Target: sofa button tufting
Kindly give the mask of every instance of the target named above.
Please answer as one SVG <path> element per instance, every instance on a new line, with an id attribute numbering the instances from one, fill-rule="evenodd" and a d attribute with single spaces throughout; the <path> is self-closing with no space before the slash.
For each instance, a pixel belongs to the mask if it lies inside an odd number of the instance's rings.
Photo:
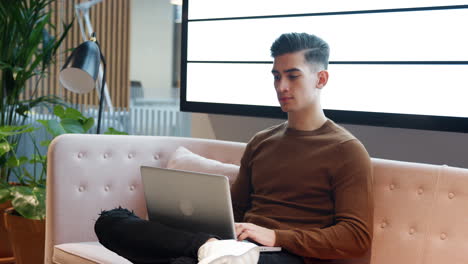
<path id="1" fill-rule="evenodd" d="M 107 192 L 108 192 L 110 188 L 108 187 L 110 186 L 105 186 L 104 190 Z"/>
<path id="2" fill-rule="evenodd" d="M 128 156 L 129 159 L 131 159 L 135 156 L 131 153 L 129 153 Z"/>
<path id="3" fill-rule="evenodd" d="M 455 195 L 454 193 L 450 192 L 448 195 L 449 199 L 453 199 Z"/>
<path id="4" fill-rule="evenodd" d="M 409 233 L 411 235 L 413 235 L 415 233 L 415 229 L 414 228 L 410 228 Z"/>
<path id="5" fill-rule="evenodd" d="M 395 189 L 395 185 L 394 184 L 390 184 L 389 188 L 390 190 L 394 190 Z"/>
<path id="6" fill-rule="evenodd" d="M 132 185 L 128 188 L 132 191 L 136 188 L 134 187 L 136 186 Z"/>
<path id="7" fill-rule="evenodd" d="M 441 241 L 442 240 L 445 240 L 447 237 L 448 236 L 444 233 L 443 232 L 440 236 Z"/>
<path id="8" fill-rule="evenodd" d="M 418 189 L 418 193 L 419 195 L 423 194 L 423 189 L 421 188 Z"/>
<path id="9" fill-rule="evenodd" d="M 83 192 L 84 190 L 84 186 L 79 186 L 78 190 L 79 192 Z"/>
<path id="10" fill-rule="evenodd" d="M 108 153 L 104 153 L 103 158 L 106 159 L 110 156 L 109 155 Z"/>
<path id="11" fill-rule="evenodd" d="M 385 228 L 387 225 L 387 223 L 386 222 L 382 222 L 381 224 L 381 228 Z"/>
<path id="12" fill-rule="evenodd" d="M 79 152 L 77 156 L 80 160 L 83 156 L 83 153 L 80 152 L 80 154 Z"/>
<path id="13" fill-rule="evenodd" d="M 159 160 L 160 156 L 157 154 L 156 154 L 153 156 L 154 160 Z"/>

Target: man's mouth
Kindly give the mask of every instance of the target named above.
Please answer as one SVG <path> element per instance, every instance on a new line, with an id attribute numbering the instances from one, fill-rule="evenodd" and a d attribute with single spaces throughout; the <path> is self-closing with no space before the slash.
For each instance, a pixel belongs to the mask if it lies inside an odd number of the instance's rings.
<path id="1" fill-rule="evenodd" d="M 279 100 L 281 102 L 285 102 L 289 101 L 293 99 L 293 97 L 280 97 Z"/>

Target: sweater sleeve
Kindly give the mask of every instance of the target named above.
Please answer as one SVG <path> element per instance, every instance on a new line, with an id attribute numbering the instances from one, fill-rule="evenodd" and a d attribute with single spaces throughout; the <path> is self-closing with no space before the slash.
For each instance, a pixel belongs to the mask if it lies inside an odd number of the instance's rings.
<path id="1" fill-rule="evenodd" d="M 243 222 L 245 212 L 250 208 L 251 203 L 251 199 L 250 195 L 252 190 L 251 181 L 251 166 L 250 162 L 251 154 L 251 143 L 248 143 L 242 157 L 238 176 L 231 187 L 231 197 L 232 203 L 235 222 Z"/>
<path id="2" fill-rule="evenodd" d="M 328 227 L 322 228 L 275 230 L 276 238 L 276 246 L 280 246 L 295 254 L 305 257 L 324 259 L 336 259 L 360 257 L 367 252 L 371 245 L 373 217 L 372 174 L 371 162 L 368 153 L 359 141 L 355 140 L 351 140 L 340 144 L 337 155 L 340 159 L 335 160 L 339 165 L 334 169 L 330 171 L 330 176 L 331 190 L 335 205 L 335 219 L 334 224 Z"/>

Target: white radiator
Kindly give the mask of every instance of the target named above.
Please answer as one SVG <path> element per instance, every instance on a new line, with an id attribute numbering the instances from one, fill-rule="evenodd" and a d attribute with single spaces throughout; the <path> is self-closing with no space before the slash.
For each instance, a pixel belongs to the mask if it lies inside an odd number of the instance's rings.
<path id="1" fill-rule="evenodd" d="M 131 135 L 146 135 L 171 136 L 190 137 L 190 114 L 179 111 L 177 106 L 165 106 L 161 107 L 147 106 L 134 106 L 129 109 L 114 108 L 113 112 L 107 111 L 103 111 L 101 121 L 101 133 L 104 133 L 110 127 L 120 131 L 124 131 Z M 41 114 L 47 111 L 44 109 L 37 109 L 29 116 L 27 123 L 37 126 L 36 120 L 41 119 L 47 120 L 55 117 L 50 114 Z M 94 107 L 84 106 L 75 107 L 82 112 L 85 117 L 94 117 L 96 128 L 98 115 L 98 109 Z M 95 127 L 88 132 L 92 134 L 97 132 Z"/>

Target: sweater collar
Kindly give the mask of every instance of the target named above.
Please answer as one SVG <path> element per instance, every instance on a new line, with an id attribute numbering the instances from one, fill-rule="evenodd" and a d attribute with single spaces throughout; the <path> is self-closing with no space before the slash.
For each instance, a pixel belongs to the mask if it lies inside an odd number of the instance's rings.
<path id="1" fill-rule="evenodd" d="M 286 128 L 285 135 L 296 136 L 311 136 L 323 134 L 329 132 L 333 123 L 330 119 L 326 119 L 328 120 L 319 128 L 314 130 L 298 130 L 291 128 L 288 127 L 288 123 L 287 120 L 284 124 Z"/>

